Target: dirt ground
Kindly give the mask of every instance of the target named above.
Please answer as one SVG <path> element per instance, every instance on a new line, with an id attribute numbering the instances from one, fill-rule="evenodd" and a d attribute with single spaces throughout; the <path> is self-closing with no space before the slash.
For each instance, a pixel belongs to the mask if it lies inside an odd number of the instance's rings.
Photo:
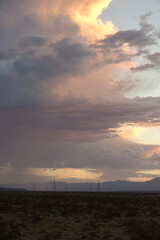
<path id="1" fill-rule="evenodd" d="M 11 192 L 0 191 L 0 240 L 85 240 L 160 240 L 160 193 L 103 193 L 87 192 L 83 193 L 59 192 Z"/>

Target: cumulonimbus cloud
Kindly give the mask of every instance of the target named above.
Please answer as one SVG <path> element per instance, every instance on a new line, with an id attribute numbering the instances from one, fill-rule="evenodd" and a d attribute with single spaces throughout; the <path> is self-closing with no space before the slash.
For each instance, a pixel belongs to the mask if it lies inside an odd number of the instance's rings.
<path id="1" fill-rule="evenodd" d="M 135 58 L 143 57 L 151 64 L 140 66 L 131 70 L 145 70 L 159 65 L 159 53 L 150 54 L 148 48 L 156 43 L 158 35 L 155 35 L 153 26 L 147 22 L 148 14 L 141 17 L 139 29 L 120 31 L 110 22 L 102 22 L 99 17 L 103 9 L 109 6 L 110 0 L 72 0 L 61 1 L 43 0 L 20 0 L 1 0 L 0 5 L 0 34 L 1 38 L 0 47 L 0 140 L 1 147 L 0 154 L 0 165 L 7 165 L 10 161 L 12 165 L 27 167 L 63 167 L 96 168 L 105 166 L 116 169 L 140 167 L 149 160 L 141 156 L 142 150 L 135 145 L 124 141 L 121 147 L 121 135 L 118 129 L 121 125 L 129 123 L 142 125 L 159 118 L 159 97 L 139 98 L 127 99 L 123 94 L 133 88 L 134 84 L 127 75 L 127 80 L 120 78 L 124 65 L 128 71 Z M 118 81 L 113 73 L 119 68 Z M 116 146 L 120 146 L 117 151 L 113 151 Z"/>

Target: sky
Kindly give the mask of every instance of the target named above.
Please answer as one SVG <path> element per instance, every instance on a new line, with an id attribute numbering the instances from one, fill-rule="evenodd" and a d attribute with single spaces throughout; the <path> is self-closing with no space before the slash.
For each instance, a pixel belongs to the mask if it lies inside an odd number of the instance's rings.
<path id="1" fill-rule="evenodd" d="M 119 180 L 144 181 L 160 176 L 160 87 L 159 78 L 160 56 L 160 28 L 159 24 L 160 4 L 158 0 L 72 0 L 61 0 L 57 1 L 49 0 L 0 0 L 0 153 L 0 184 L 15 183 L 56 181 L 77 182 L 90 182 Z"/>

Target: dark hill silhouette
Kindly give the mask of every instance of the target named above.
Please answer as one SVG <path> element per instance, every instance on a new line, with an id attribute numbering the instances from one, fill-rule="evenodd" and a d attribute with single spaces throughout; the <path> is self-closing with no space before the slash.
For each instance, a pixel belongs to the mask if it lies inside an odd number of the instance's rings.
<path id="1" fill-rule="evenodd" d="M 26 189 L 20 188 L 10 188 L 4 187 L 0 187 L 0 191 L 26 191 Z"/>
<path id="2" fill-rule="evenodd" d="M 160 179 L 158 176 L 157 178 L 144 182 L 137 182 L 123 181 L 117 180 L 119 181 L 105 182 L 101 182 L 100 185 L 100 191 L 108 191 L 106 192 L 113 191 L 160 191 Z M 98 185 L 99 184 L 94 182 L 90 183 L 72 183 L 60 182 L 56 182 L 56 190 L 59 191 L 97 191 Z M 13 189 L 13 188 L 21 190 L 31 190 L 53 191 L 53 186 L 51 182 L 49 183 L 38 183 L 32 184 L 34 183 L 18 184 L 8 184 L 2 185 L 1 183 L 0 188 L 4 188 Z M 33 190 L 33 186 L 34 184 L 34 188 Z"/>

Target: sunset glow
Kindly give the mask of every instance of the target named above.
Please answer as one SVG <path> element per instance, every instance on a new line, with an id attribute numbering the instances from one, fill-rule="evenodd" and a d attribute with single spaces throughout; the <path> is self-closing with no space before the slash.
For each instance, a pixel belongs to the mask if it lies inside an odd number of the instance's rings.
<path id="1" fill-rule="evenodd" d="M 50 177 L 58 179 L 56 180 L 72 179 L 77 179 L 82 180 L 86 179 L 89 181 L 96 181 L 100 177 L 102 173 L 97 173 L 92 169 L 78 169 L 68 168 L 56 169 L 52 169 L 46 168 L 48 169 L 33 168 L 29 168 L 24 172 L 25 174 L 41 176 L 46 177 Z"/>
<path id="2" fill-rule="evenodd" d="M 160 145 L 160 140 L 159 142 L 160 136 L 160 128 L 158 127 L 136 126 L 124 126 L 120 128 L 121 133 L 119 134 L 124 138 L 126 138 L 130 140 L 131 141 L 144 144 L 156 145 Z M 156 147 L 155 149 L 157 149 Z"/>

